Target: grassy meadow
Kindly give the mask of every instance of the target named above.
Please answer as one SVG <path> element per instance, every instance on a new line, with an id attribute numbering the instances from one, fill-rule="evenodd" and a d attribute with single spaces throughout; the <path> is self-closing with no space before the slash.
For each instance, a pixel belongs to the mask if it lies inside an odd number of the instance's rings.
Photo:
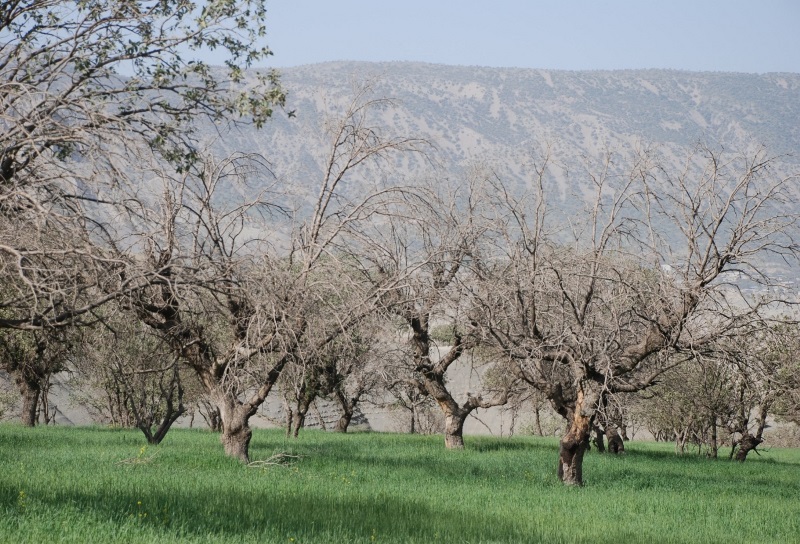
<path id="1" fill-rule="evenodd" d="M 618 457 L 588 452 L 584 465 L 584 488 L 565 488 L 556 479 L 557 442 L 553 439 L 468 437 L 465 451 L 444 451 L 441 437 L 374 433 L 341 435 L 305 430 L 298 441 L 284 438 L 282 431 L 254 431 L 250 457 L 264 460 L 279 452 L 294 455 L 285 464 L 248 468 L 224 457 L 216 435 L 204 431 L 173 429 L 161 446 L 146 446 L 141 432 L 100 428 L 26 428 L 5 423 L 0 429 L 0 542 L 107 542 L 134 543 L 203 542 L 262 543 L 431 542 L 455 543 L 522 542 L 650 542 L 800 542 L 800 450 L 772 449 L 750 459 L 744 465 L 689 456 L 677 458 L 668 444 L 628 443 L 628 454 Z"/>

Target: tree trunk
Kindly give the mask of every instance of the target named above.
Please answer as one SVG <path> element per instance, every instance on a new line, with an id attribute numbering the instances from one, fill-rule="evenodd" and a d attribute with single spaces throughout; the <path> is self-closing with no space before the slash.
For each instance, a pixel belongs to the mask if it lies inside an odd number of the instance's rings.
<path id="1" fill-rule="evenodd" d="M 335 425 L 334 432 L 342 433 L 346 433 L 353 416 L 353 409 L 345 409 L 345 410 Z"/>
<path id="2" fill-rule="evenodd" d="M 225 454 L 246 464 L 250 462 L 249 455 L 249 445 L 252 435 L 252 431 L 249 426 L 249 419 L 252 414 L 246 407 L 242 405 L 234 398 L 224 393 L 222 393 L 216 397 L 216 403 L 219 410 L 222 423 L 222 433 L 220 439 L 224 447 Z"/>
<path id="3" fill-rule="evenodd" d="M 39 403 L 40 389 L 38 383 L 23 379 L 18 379 L 17 383 L 22 395 L 22 402 L 21 423 L 28 427 L 34 427 L 38 421 L 37 412 Z"/>
<path id="4" fill-rule="evenodd" d="M 584 454 L 589 449 L 591 427 L 596 407 L 596 398 L 592 395 L 586 395 L 583 389 L 579 389 L 569 430 L 560 442 L 558 472 L 559 478 L 565 485 L 583 486 L 582 471 L 582 465 Z"/>
<path id="5" fill-rule="evenodd" d="M 716 416 L 711 418 L 710 425 L 711 436 L 710 439 L 710 446 L 709 457 L 715 459 L 718 457 L 718 437 Z"/>
<path id="6" fill-rule="evenodd" d="M 534 407 L 534 415 L 535 427 L 539 437 L 544 435 L 541 424 L 540 410 L 538 405 Z"/>
<path id="7" fill-rule="evenodd" d="M 605 433 L 608 440 L 608 451 L 613 454 L 619 454 L 624 453 L 624 444 L 623 439 L 620 435 L 617 429 L 612 426 L 608 426 Z"/>
<path id="8" fill-rule="evenodd" d="M 305 418 L 305 413 L 298 409 L 293 413 L 292 424 L 292 432 L 291 434 L 293 438 L 298 438 L 300 428 L 304 426 Z"/>
<path id="9" fill-rule="evenodd" d="M 598 453 L 605 453 L 605 448 L 604 437 L 607 431 L 603 431 L 598 425 L 592 425 L 595 437 L 592 441 L 597 449 Z"/>
<path id="10" fill-rule="evenodd" d="M 298 400 L 296 409 L 293 413 L 293 416 L 291 422 L 292 431 L 291 436 L 294 438 L 298 438 L 300 429 L 304 427 L 307 413 L 312 402 L 317 395 L 305 395 L 300 399 Z"/>
<path id="11" fill-rule="evenodd" d="M 245 423 L 232 428 L 228 428 L 223 425 L 223 430 L 221 438 L 224 448 L 225 454 L 238 460 L 245 464 L 250 463 L 249 454 L 249 444 L 252 436 L 252 432 L 248 425 Z"/>
<path id="12" fill-rule="evenodd" d="M 357 394 L 354 398 L 349 399 L 341 389 L 337 388 L 335 392 L 336 394 L 336 398 L 342 410 L 342 414 L 334 427 L 334 432 L 346 433 L 355 411 L 356 404 L 360 395 Z"/>
<path id="13" fill-rule="evenodd" d="M 463 432 L 463 428 L 467 414 L 460 411 L 445 410 L 445 445 L 447 449 L 464 449 Z"/>
<path id="14" fill-rule="evenodd" d="M 757 447 L 763 440 L 759 439 L 748 432 L 742 436 L 739 442 L 739 448 L 735 456 L 735 460 L 739 462 L 744 462 L 746 459 L 749 452 L 755 450 Z"/>

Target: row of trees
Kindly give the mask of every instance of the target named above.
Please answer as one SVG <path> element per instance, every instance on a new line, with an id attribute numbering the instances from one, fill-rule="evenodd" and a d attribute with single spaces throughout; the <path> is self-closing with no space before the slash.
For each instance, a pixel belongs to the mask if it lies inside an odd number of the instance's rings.
<path id="1" fill-rule="evenodd" d="M 378 375 L 386 388 L 411 403 L 431 398 L 444 413 L 446 446 L 463 448 L 463 422 L 476 409 L 504 404 L 527 388 L 537 390 L 569 424 L 559 451 L 559 475 L 565 483 L 582 484 L 582 461 L 592 430 L 601 426 L 618 449 L 611 397 L 650 389 L 664 376 L 693 363 L 778 360 L 776 306 L 787 302 L 766 288 L 754 296 L 741 290 L 741 278 L 767 288 L 776 281 L 764 259 L 794 260 L 797 252 L 791 178 L 779 177 L 763 149 L 733 156 L 704 146 L 691 151 L 679 170 L 652 149 L 605 157 L 585 164 L 585 214 L 569 218 L 559 212 L 562 195 L 551 173 L 558 166 L 546 148 L 532 159 L 529 187 L 522 195 L 511 191 L 497 168 L 476 167 L 450 180 L 433 166 L 413 183 L 399 179 L 394 167 L 405 154 L 432 157 L 435 149 L 423 139 L 385 134 L 377 119 L 395 104 L 359 87 L 351 102 L 332 114 L 321 134 L 326 155 L 317 157 L 319 179 L 290 180 L 276 175 L 266 158 L 250 155 L 216 156 L 196 140 L 193 118 L 236 119 L 261 125 L 286 99 L 274 73 L 243 85 L 243 69 L 269 51 L 252 47 L 263 30 L 263 3 L 216 0 L 197 6 L 180 2 L 40 2 L 8 3 L 0 20 L 2 132 L 0 167 L 0 337 L 4 365 L 23 393 L 24 420 L 32 425 L 45 379 L 62 368 L 92 367 L 118 388 L 118 418 L 131 414 L 150 440 L 159 441 L 183 411 L 187 374 L 203 392 L 227 455 L 249 462 L 250 421 L 283 376 L 292 389 L 292 427 L 297 431 L 317 394 L 339 399 L 345 424 Z M 447 371 L 467 355 L 481 363 L 485 389 L 458 399 L 448 386 Z M 227 48 L 230 58 L 223 71 L 180 58 L 183 48 Z M 743 456 L 762 438 L 739 425 Z M 132 333 L 152 340 L 118 350 Z M 436 342 L 435 330 L 447 330 L 446 342 Z M 749 385 L 759 380 L 750 371 L 742 376 Z M 134 360 L 113 356 L 140 351 Z M 775 395 L 788 403 L 785 388 Z"/>

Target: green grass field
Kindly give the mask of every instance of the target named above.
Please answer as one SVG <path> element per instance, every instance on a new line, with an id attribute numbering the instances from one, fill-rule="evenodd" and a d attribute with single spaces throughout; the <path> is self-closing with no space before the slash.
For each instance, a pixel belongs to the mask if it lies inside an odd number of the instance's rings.
<path id="1" fill-rule="evenodd" d="M 557 442 L 551 439 L 468 437 L 466 451 L 444 451 L 441 438 L 390 434 L 336 435 L 306 430 L 299 440 L 285 440 L 281 431 L 255 431 L 251 447 L 252 459 L 265 459 L 280 451 L 300 456 L 291 465 L 248 468 L 224 457 L 216 435 L 204 431 L 172 430 L 161 446 L 143 448 L 144 440 L 140 432 L 91 428 L 27 428 L 0 424 L 0 542 L 241 542 L 264 543 L 434 542 L 452 543 L 505 542 L 650 542 L 800 542 L 800 450 L 770 450 L 742 464 L 691 457 L 676 458 L 668 444 L 628 443 L 628 455 L 617 457 L 589 452 L 584 464 L 585 488 L 565 488 L 556 479 Z"/>

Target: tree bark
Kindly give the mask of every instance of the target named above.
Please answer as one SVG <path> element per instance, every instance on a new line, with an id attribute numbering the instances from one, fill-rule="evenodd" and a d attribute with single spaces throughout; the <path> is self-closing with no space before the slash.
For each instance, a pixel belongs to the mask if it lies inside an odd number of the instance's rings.
<path id="1" fill-rule="evenodd" d="M 605 453 L 606 449 L 605 448 L 604 435 L 605 437 L 606 432 L 597 425 L 593 425 L 594 436 L 593 442 L 597 449 L 598 453 Z"/>
<path id="2" fill-rule="evenodd" d="M 305 420 L 305 413 L 299 409 L 293 412 L 292 425 L 292 429 L 291 436 L 294 438 L 298 438 L 300 428 L 304 426 Z"/>
<path id="3" fill-rule="evenodd" d="M 608 451 L 613 454 L 620 454 L 625 452 L 624 444 L 623 439 L 620 435 L 617 429 L 612 426 L 608 426 L 605 431 L 606 437 L 608 440 Z"/>
<path id="4" fill-rule="evenodd" d="M 245 464 L 250 463 L 249 454 L 249 445 L 252 435 L 252 431 L 249 427 L 246 422 L 235 425 L 231 425 L 230 427 L 223 425 L 223 431 L 221 436 L 221 440 L 224 447 L 225 454 L 238 460 Z"/>
<path id="5" fill-rule="evenodd" d="M 711 432 L 709 457 L 716 459 L 718 456 L 718 440 L 717 425 L 716 416 L 712 416 L 710 423 L 710 430 Z"/>
<path id="6" fill-rule="evenodd" d="M 463 428 L 468 413 L 465 413 L 460 410 L 445 410 L 445 445 L 447 449 L 464 449 Z"/>
<path id="7" fill-rule="evenodd" d="M 749 452 L 755 450 L 757 447 L 763 440 L 756 437 L 748 432 L 739 440 L 739 448 L 735 456 L 735 460 L 739 462 L 744 462 L 746 459 Z"/>
<path id="8" fill-rule="evenodd" d="M 346 433 L 353 416 L 353 409 L 346 409 L 340 417 L 336 424 L 334 428 L 334 432 L 342 433 Z"/>
<path id="9" fill-rule="evenodd" d="M 22 396 L 22 400 L 21 423 L 28 427 L 34 427 L 38 421 L 37 412 L 41 390 L 37 381 L 27 380 L 21 377 L 17 379 L 18 387 Z"/>
<path id="10" fill-rule="evenodd" d="M 316 396 L 306 393 L 297 401 L 296 409 L 293 413 L 291 421 L 291 426 L 292 430 L 291 435 L 294 438 L 298 438 L 300 429 L 304 427 L 307 413 L 312 402 Z"/>
<path id="11" fill-rule="evenodd" d="M 588 394 L 588 396 L 581 387 L 578 392 L 569 430 L 560 441 L 558 472 L 558 478 L 566 485 L 583 486 L 582 465 L 584 454 L 589 449 L 591 427 L 595 412 L 597 399 L 596 395 Z"/>
<path id="12" fill-rule="evenodd" d="M 35 388 L 30 388 L 23 392 L 21 419 L 22 424 L 28 427 L 34 427 L 38 421 L 37 412 L 40 391 Z"/>
<path id="13" fill-rule="evenodd" d="M 335 393 L 336 398 L 339 403 L 342 410 L 342 414 L 334 427 L 334 432 L 342 433 L 346 433 L 351 422 L 360 395 L 358 394 L 349 399 L 341 389 L 337 388 Z"/>
<path id="14" fill-rule="evenodd" d="M 226 455 L 237 459 L 246 464 L 250 462 L 249 455 L 249 445 L 252 435 L 252 431 L 249 426 L 249 420 L 254 410 L 249 409 L 230 396 L 223 393 L 217 396 L 216 403 L 219 409 L 222 426 L 221 440 Z"/>

